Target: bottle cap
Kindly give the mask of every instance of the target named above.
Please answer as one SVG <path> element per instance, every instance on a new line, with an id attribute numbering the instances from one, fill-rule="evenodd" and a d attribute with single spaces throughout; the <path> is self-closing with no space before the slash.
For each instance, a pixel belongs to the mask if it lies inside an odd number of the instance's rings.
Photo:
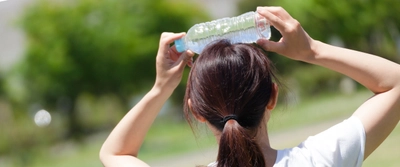
<path id="1" fill-rule="evenodd" d="M 181 39 L 175 40 L 176 51 L 177 50 L 178 52 L 182 52 L 186 50 L 187 50 L 185 45 L 184 38 L 179 38 Z"/>

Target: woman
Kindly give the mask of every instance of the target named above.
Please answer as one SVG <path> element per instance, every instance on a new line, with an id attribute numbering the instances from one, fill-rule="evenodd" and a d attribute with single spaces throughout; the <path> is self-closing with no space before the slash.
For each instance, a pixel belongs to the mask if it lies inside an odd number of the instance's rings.
<path id="1" fill-rule="evenodd" d="M 206 123 L 216 136 L 219 146 L 217 161 L 209 165 L 221 167 L 249 167 L 260 166 L 264 167 L 299 166 L 361 166 L 363 161 L 381 144 L 392 131 L 400 119 L 400 65 L 373 55 L 328 45 L 310 38 L 298 22 L 294 19 L 283 9 L 279 7 L 259 7 L 256 11 L 269 20 L 272 26 L 279 30 L 283 36 L 280 41 L 276 42 L 260 39 L 256 43 L 266 50 L 275 52 L 292 59 L 306 62 L 328 68 L 348 76 L 359 82 L 375 94 L 363 104 L 346 120 L 315 136 L 310 137 L 298 146 L 293 148 L 282 150 L 274 150 L 269 144 L 268 132 L 265 125 L 276 103 L 278 88 L 273 82 L 274 78 L 269 61 L 260 50 L 249 44 L 231 44 L 227 41 L 219 41 L 207 47 L 199 57 L 191 70 L 188 82 L 185 100 L 185 112 L 187 116 L 193 115 L 196 120 Z M 177 86 L 181 79 L 183 69 L 187 64 L 191 65 L 192 52 L 188 51 L 181 54 L 168 46 L 175 40 L 180 38 L 185 34 L 162 33 L 156 64 L 157 74 L 155 85 L 144 97 L 118 124 L 105 142 L 100 152 L 100 158 L 105 166 L 149 166 L 137 158 L 138 152 L 146 133 L 166 100 Z"/>

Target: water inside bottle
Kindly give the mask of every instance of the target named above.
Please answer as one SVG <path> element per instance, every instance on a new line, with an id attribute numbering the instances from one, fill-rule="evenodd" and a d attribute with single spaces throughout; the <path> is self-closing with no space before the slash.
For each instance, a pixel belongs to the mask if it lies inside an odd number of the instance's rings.
<path id="1" fill-rule="evenodd" d="M 261 22 L 255 23 L 255 14 L 258 15 L 258 14 L 253 12 L 249 12 L 237 17 L 233 18 L 225 18 L 216 20 L 209 22 L 197 24 L 190 29 L 187 33 L 185 38 L 186 48 L 190 49 L 196 53 L 200 53 L 207 45 L 216 40 L 224 39 L 228 39 L 233 43 L 251 43 L 262 37 L 269 39 L 270 35 L 270 29 L 268 24 L 266 20 L 258 17 L 256 19 L 261 19 Z"/>
<path id="2" fill-rule="evenodd" d="M 256 28 L 252 27 L 254 28 L 249 28 L 244 30 L 238 31 L 228 32 L 221 36 L 214 35 L 207 38 L 198 38 L 194 40 L 188 40 L 186 44 L 186 47 L 196 53 L 201 53 L 202 50 L 209 44 L 216 40 L 224 39 L 228 39 L 232 43 L 251 43 L 256 41 L 256 40 L 260 38 L 257 36 L 257 32 Z"/>

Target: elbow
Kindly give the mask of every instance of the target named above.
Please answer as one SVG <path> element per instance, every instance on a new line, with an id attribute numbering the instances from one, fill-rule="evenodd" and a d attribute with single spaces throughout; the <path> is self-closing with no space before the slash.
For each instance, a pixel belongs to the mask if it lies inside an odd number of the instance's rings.
<path id="1" fill-rule="evenodd" d="M 400 93 L 400 65 L 397 65 L 396 68 L 391 68 L 390 75 L 386 76 L 385 77 L 382 82 L 378 85 L 378 87 L 377 91 L 372 91 L 376 94 L 383 93 L 389 91 L 394 91 Z"/>
<path id="2" fill-rule="evenodd" d="M 102 151 L 100 151 L 99 154 L 99 159 L 104 165 L 104 161 L 106 158 L 106 154 Z"/>
<path id="3" fill-rule="evenodd" d="M 107 155 L 108 154 L 105 154 L 102 150 L 102 148 L 99 153 L 99 158 L 100 162 L 104 165 L 106 163 L 104 163 L 106 159 Z"/>
<path id="4" fill-rule="evenodd" d="M 101 162 L 105 167 L 107 165 L 105 165 L 108 159 L 110 159 L 111 155 L 104 147 L 105 146 L 102 146 L 99 153 L 99 158 Z"/>

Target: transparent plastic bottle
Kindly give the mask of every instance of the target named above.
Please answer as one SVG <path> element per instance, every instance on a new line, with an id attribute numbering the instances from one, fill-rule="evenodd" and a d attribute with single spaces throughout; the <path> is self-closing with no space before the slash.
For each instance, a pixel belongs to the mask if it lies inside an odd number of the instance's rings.
<path id="1" fill-rule="evenodd" d="M 197 24 L 190 28 L 186 35 L 182 38 L 175 41 L 175 44 L 178 52 L 182 52 L 186 50 L 190 50 L 196 53 L 200 54 L 203 49 L 210 43 L 213 41 L 223 39 L 227 39 L 234 43 L 252 43 L 261 38 L 269 39 L 271 35 L 270 25 L 267 20 L 256 12 L 248 12 L 243 14 L 236 17 L 218 19 L 213 21 Z"/>

